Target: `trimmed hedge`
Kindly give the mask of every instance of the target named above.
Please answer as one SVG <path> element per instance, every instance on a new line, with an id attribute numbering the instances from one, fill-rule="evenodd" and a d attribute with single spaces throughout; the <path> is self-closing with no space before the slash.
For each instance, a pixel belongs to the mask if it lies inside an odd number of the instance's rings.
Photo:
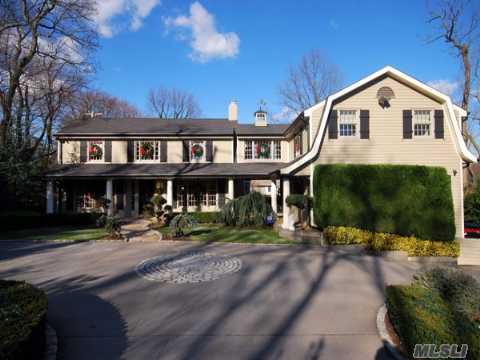
<path id="1" fill-rule="evenodd" d="M 407 251 L 409 256 L 441 256 L 458 257 L 460 253 L 460 247 L 459 242 L 455 241 L 446 242 L 442 241 L 434 241 L 418 239 L 412 236 L 408 237 L 385 233 L 376 233 L 355 228 L 329 226 L 323 230 L 324 240 L 331 245 L 345 245 L 356 244 L 365 245 L 367 249 L 374 252 L 387 251 Z"/>
<path id="2" fill-rule="evenodd" d="M 480 305 L 479 286 L 473 278 L 465 280 L 469 276 L 464 274 L 459 270 L 443 269 L 440 268 L 429 270 L 426 276 L 420 275 L 412 285 L 386 286 L 386 303 L 390 320 L 411 358 L 415 344 L 434 344 L 438 346 L 442 344 L 468 344 L 467 359 L 480 359 L 480 316 L 479 309 Z"/>
<path id="3" fill-rule="evenodd" d="M 44 329 L 47 310 L 47 295 L 42 291 L 27 283 L 18 281 L 8 281 L 0 280 L 0 359 L 8 360 L 31 359 L 41 359 L 44 351 L 45 341 L 45 334 Z"/>
<path id="4" fill-rule="evenodd" d="M 314 221 L 322 229 L 330 225 L 354 227 L 373 231 L 398 234 L 408 236 L 412 235 L 422 239 L 430 239 L 448 241 L 455 239 L 455 228 L 454 213 L 450 177 L 444 168 L 436 167 L 397 165 L 360 165 L 334 164 L 332 165 L 316 165 L 314 173 Z"/>
<path id="5" fill-rule="evenodd" d="M 52 214 L 26 215 L 18 214 L 20 215 L 6 214 L 7 215 L 0 214 L 0 226 L 3 231 L 11 231 L 44 227 L 55 226 L 86 226 L 95 225 L 97 220 L 101 214 L 97 213 L 66 213 L 62 214 Z"/>
<path id="6" fill-rule="evenodd" d="M 286 204 L 289 206 L 294 206 L 300 209 L 304 209 L 306 202 L 309 208 L 310 207 L 311 207 L 313 200 L 312 198 L 306 195 L 302 194 L 292 194 L 286 197 Z"/>

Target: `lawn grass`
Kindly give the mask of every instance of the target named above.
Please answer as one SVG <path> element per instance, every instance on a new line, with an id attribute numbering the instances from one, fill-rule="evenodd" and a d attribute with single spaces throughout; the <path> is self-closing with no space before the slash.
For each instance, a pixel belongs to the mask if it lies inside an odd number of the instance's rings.
<path id="1" fill-rule="evenodd" d="M 81 227 L 50 227 L 48 228 L 27 229 L 1 233 L 0 236 L 0 240 L 73 240 L 77 241 L 86 240 L 96 240 L 104 238 L 107 234 L 103 228 L 87 227 L 89 228 Z"/>
<path id="2" fill-rule="evenodd" d="M 196 241 L 207 242 L 243 243 L 266 244 L 298 244 L 298 242 L 293 241 L 283 238 L 274 229 L 267 227 L 233 227 L 209 224 L 204 224 L 197 226 L 187 233 L 188 239 Z M 165 235 L 171 235 L 171 231 L 169 227 L 157 227 L 156 229 Z"/>

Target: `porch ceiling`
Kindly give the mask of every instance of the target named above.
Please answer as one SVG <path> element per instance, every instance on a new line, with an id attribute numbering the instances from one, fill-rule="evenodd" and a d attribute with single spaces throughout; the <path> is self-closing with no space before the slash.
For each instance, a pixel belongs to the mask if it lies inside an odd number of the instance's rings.
<path id="1" fill-rule="evenodd" d="M 119 177 L 123 178 L 127 177 L 138 178 L 161 177 L 224 177 L 228 176 L 239 177 L 266 177 L 288 164 L 282 163 L 210 163 L 188 164 L 174 164 L 156 163 L 150 164 L 78 164 L 58 165 L 50 169 L 45 175 L 48 177 L 69 178 L 100 177 L 112 178 Z"/>

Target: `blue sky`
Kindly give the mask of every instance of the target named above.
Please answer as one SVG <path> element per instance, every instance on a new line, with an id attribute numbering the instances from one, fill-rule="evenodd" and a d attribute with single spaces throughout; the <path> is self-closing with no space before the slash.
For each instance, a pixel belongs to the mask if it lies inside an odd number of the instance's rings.
<path id="1" fill-rule="evenodd" d="M 233 97 L 238 101 L 240 122 L 251 122 L 259 99 L 265 99 L 272 115 L 282 111 L 277 87 L 285 79 L 289 64 L 296 64 L 302 55 L 313 49 L 319 49 L 337 64 L 343 74 L 343 83 L 347 85 L 386 65 L 391 65 L 423 81 L 440 83 L 441 90 L 451 91 L 458 87 L 459 67 L 455 58 L 443 42 L 428 44 L 424 41 L 433 28 L 426 22 L 427 10 L 425 2 L 420 0 L 394 1 L 328 1 L 215 0 L 186 1 L 162 0 L 104 0 L 99 9 L 98 21 L 103 35 L 97 55 L 98 70 L 94 86 L 131 102 L 146 112 L 146 100 L 149 89 L 158 86 L 174 87 L 192 92 L 198 100 L 204 117 L 226 117 L 228 103 Z"/>

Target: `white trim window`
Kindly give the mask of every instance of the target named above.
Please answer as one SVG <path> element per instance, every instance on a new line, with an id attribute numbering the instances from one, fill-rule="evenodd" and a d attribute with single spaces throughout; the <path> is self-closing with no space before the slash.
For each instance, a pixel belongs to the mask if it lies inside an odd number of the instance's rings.
<path id="1" fill-rule="evenodd" d="M 269 140 L 263 139 L 261 140 L 244 140 L 244 159 L 247 160 L 281 160 L 281 140 Z"/>
<path id="2" fill-rule="evenodd" d="M 88 141 L 87 148 L 87 154 L 88 162 L 103 162 L 104 160 L 105 150 L 104 141 L 100 140 L 91 140 L 93 141 Z"/>
<path id="3" fill-rule="evenodd" d="M 354 137 L 358 136 L 358 125 L 357 110 L 339 110 L 339 137 Z"/>
<path id="4" fill-rule="evenodd" d="M 431 110 L 413 110 L 413 135 L 416 137 L 427 137 L 431 136 L 432 132 L 432 121 Z"/>
<path id="5" fill-rule="evenodd" d="M 135 142 L 135 161 L 142 162 L 155 162 L 159 160 L 160 156 L 160 150 L 159 141 L 153 140 L 140 140 Z"/>
<path id="6" fill-rule="evenodd" d="M 194 162 L 197 162 L 206 161 L 206 141 L 190 141 L 189 151 L 190 153 L 190 160 Z"/>

